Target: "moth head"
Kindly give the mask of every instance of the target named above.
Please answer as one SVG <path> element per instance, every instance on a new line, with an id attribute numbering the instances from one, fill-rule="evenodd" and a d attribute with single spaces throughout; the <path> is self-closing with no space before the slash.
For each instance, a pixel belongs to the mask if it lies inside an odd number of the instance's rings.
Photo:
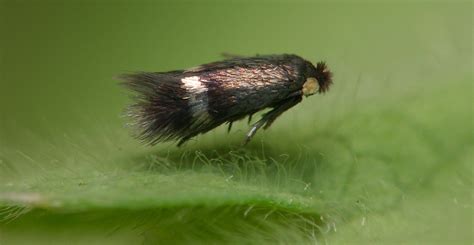
<path id="1" fill-rule="evenodd" d="M 332 74 L 324 62 L 317 62 L 316 68 L 312 64 L 309 70 L 305 81 L 303 85 L 303 95 L 308 96 L 312 95 L 316 93 L 324 93 L 328 91 L 330 86 L 332 83 Z"/>

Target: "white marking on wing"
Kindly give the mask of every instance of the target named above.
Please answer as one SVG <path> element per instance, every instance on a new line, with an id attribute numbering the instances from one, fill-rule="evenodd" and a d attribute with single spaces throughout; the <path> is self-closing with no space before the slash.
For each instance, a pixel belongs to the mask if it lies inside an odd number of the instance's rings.
<path id="1" fill-rule="evenodd" d="M 202 124 L 210 120 L 210 116 L 208 112 L 208 98 L 207 92 L 208 90 L 206 86 L 199 76 L 193 76 L 187 77 L 181 79 L 182 83 L 182 87 L 187 91 L 188 104 L 192 113 L 194 121 L 195 126 L 198 127 Z"/>

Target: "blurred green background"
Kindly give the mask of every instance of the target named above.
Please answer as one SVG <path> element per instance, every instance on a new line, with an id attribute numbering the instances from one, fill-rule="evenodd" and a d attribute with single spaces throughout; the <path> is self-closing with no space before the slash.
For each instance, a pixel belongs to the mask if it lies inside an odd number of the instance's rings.
<path id="1" fill-rule="evenodd" d="M 473 244 L 473 161 L 474 145 L 472 119 L 473 68 L 472 39 L 473 2 L 390 1 L 376 2 L 243 1 L 161 2 L 129 1 L 72 1 L 67 3 L 48 1 L 3 1 L 0 9 L 0 244 L 68 244 L 213 243 L 364 244 L 370 243 Z M 310 97 L 278 119 L 270 130 L 259 132 L 249 146 L 239 147 L 248 126 L 245 122 L 238 123 L 229 135 L 223 126 L 180 147 L 167 143 L 151 147 L 141 145 L 130 136 L 121 113 L 129 101 L 129 95 L 113 76 L 132 71 L 163 71 L 185 68 L 221 59 L 222 52 L 244 55 L 294 53 L 314 62 L 325 59 L 334 74 L 334 85 L 329 93 Z"/>

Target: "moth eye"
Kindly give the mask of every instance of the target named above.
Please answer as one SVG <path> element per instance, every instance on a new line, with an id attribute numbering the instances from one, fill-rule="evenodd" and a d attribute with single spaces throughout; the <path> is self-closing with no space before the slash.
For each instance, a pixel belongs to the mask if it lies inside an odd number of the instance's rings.
<path id="1" fill-rule="evenodd" d="M 307 96 L 311 95 L 315 93 L 319 90 L 319 85 L 316 78 L 312 77 L 308 77 L 303 85 L 303 90 L 302 88 L 303 95 Z"/>

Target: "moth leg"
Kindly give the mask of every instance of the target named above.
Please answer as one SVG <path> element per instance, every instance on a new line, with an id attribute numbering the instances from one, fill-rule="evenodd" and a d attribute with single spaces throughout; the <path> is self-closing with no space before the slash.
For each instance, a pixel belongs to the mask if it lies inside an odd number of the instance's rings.
<path id="1" fill-rule="evenodd" d="M 227 130 L 228 134 L 231 130 L 233 122 L 229 122 L 228 128 Z"/>
<path id="2" fill-rule="evenodd" d="M 266 121 L 265 117 L 264 117 L 258 121 L 254 124 L 253 123 L 252 127 L 247 134 L 245 139 L 243 143 L 243 145 L 245 145 L 250 141 L 257 131 L 260 128 L 264 125 Z"/>
<path id="3" fill-rule="evenodd" d="M 294 106 L 300 102 L 301 102 L 302 98 L 301 96 L 296 96 L 298 97 L 293 97 L 288 100 L 277 107 L 271 111 L 267 113 L 264 117 L 267 118 L 264 128 L 264 129 L 268 129 L 272 124 L 281 114 Z"/>
<path id="4" fill-rule="evenodd" d="M 187 136 L 183 138 L 178 142 L 177 147 L 180 147 L 182 145 L 192 137 L 193 136 L 189 137 L 191 136 Z"/>
<path id="5" fill-rule="evenodd" d="M 248 119 L 248 123 L 249 125 L 252 119 L 253 113 L 249 115 Z"/>
<path id="6" fill-rule="evenodd" d="M 254 124 L 253 123 L 252 127 L 247 134 L 244 143 L 243 142 L 244 145 L 248 143 L 259 129 L 264 125 L 264 129 L 268 128 L 275 120 L 280 115 L 287 110 L 300 102 L 301 102 L 302 98 L 301 96 L 295 96 L 297 97 L 292 97 L 286 100 L 272 110 L 265 114 L 264 114 L 262 118 Z"/>

